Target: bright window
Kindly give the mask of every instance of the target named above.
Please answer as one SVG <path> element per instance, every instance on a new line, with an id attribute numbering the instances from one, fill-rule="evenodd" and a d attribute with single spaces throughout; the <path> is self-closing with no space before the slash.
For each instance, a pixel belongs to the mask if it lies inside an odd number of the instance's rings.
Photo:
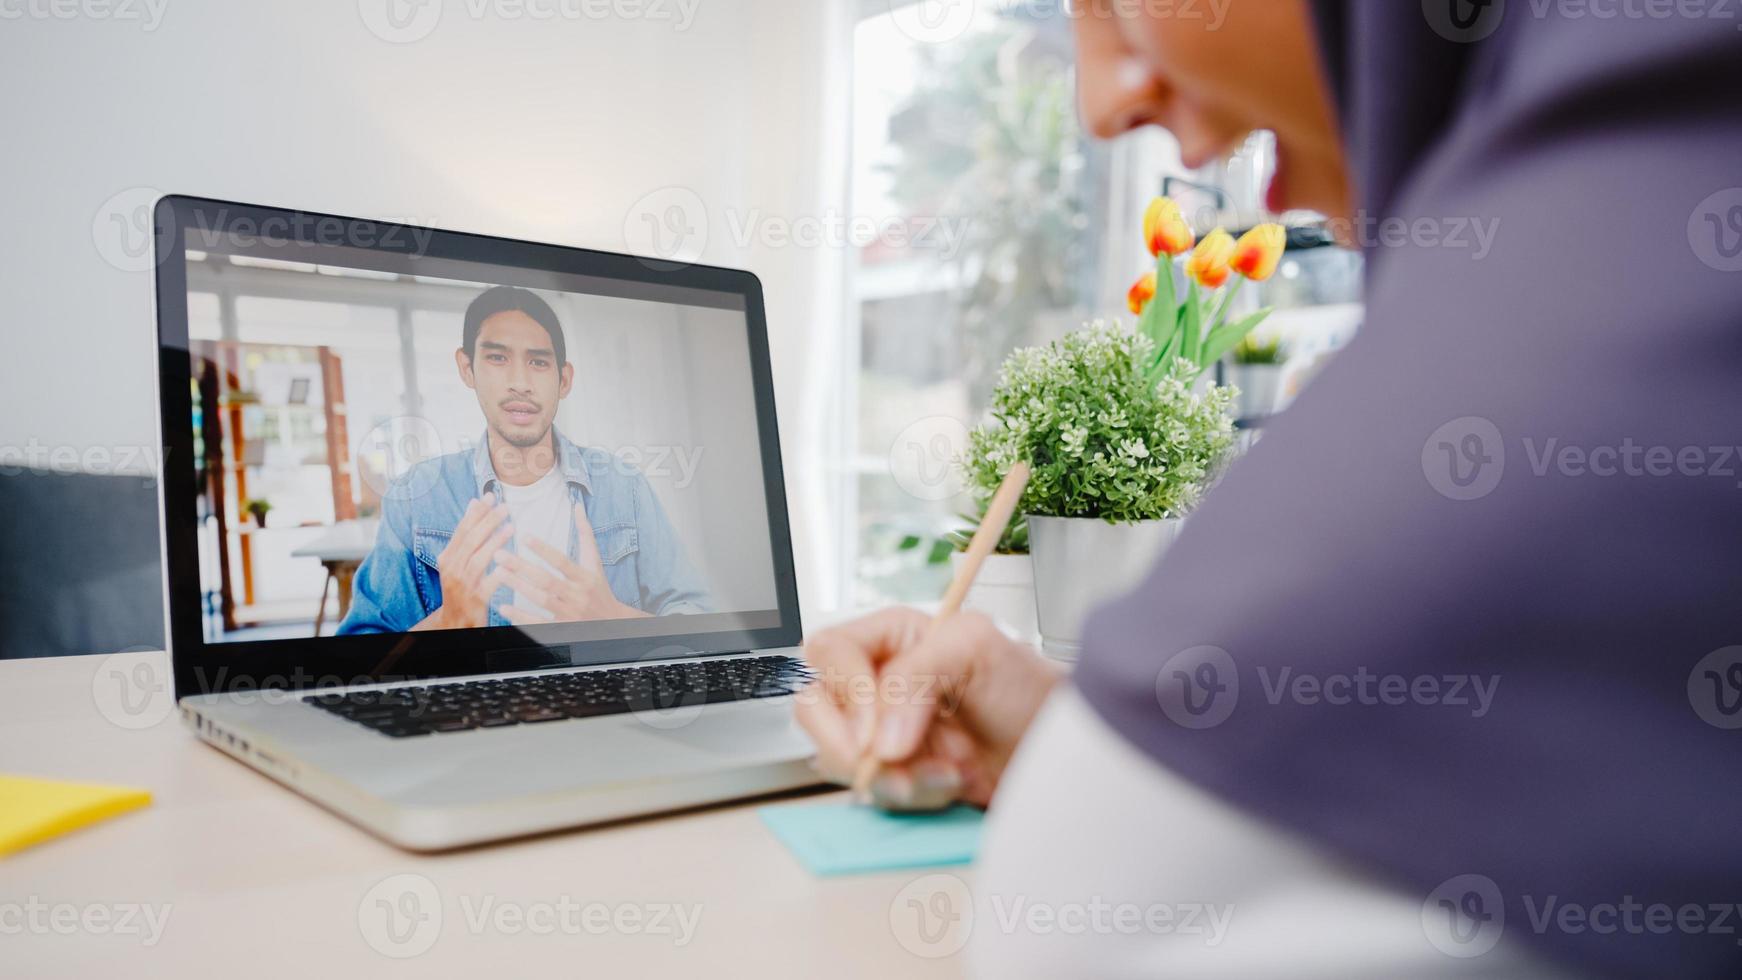
<path id="1" fill-rule="evenodd" d="M 1107 185 L 1108 149 L 1085 141 L 1077 124 L 1069 20 L 1022 3 L 1003 11 L 982 3 L 961 30 L 924 30 L 922 4 L 866 17 L 855 34 L 853 213 L 877 218 L 875 236 L 859 248 L 854 283 L 859 323 L 855 376 L 844 379 L 857 396 L 849 468 L 856 518 L 847 532 L 855 606 L 936 597 L 947 580 L 948 568 L 926 564 L 932 541 L 963 523 L 957 515 L 972 506 L 956 482 L 952 460 L 989 397 L 1000 363 L 1011 349 L 1059 337 L 1093 312 L 1100 279 L 1101 204 L 1092 196 Z"/>

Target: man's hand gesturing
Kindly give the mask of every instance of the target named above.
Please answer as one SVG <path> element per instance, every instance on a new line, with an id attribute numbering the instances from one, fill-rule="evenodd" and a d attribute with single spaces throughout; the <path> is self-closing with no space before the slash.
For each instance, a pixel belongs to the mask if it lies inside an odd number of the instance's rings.
<path id="1" fill-rule="evenodd" d="M 574 561 L 540 541 L 528 540 L 527 544 L 556 574 L 506 549 L 495 551 L 496 563 L 508 571 L 507 583 L 515 589 L 519 599 L 545 610 L 546 614 L 512 605 L 501 607 L 502 616 L 515 625 L 645 617 L 649 614 L 619 601 L 610 589 L 591 525 L 583 505 L 577 502 L 573 509 L 578 557 Z"/>
<path id="2" fill-rule="evenodd" d="M 507 571 L 501 567 L 491 568 L 492 557 L 512 537 L 507 508 L 498 502 L 493 492 L 471 501 L 437 563 L 443 598 L 442 605 L 412 629 L 417 630 L 470 628 L 488 625 L 490 596 L 507 580 Z"/>

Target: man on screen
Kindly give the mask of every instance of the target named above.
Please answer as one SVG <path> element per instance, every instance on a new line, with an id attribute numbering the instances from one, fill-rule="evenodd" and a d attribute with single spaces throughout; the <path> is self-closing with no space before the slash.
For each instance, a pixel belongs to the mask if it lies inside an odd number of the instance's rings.
<path id="1" fill-rule="evenodd" d="M 550 305 L 529 290 L 500 286 L 486 290 L 468 306 L 456 363 L 461 380 L 476 393 L 487 424 L 479 446 L 424 461 L 407 472 L 383 497 L 381 526 L 373 549 L 357 571 L 351 608 L 338 629 L 339 635 L 627 618 L 710 611 L 705 588 L 644 476 L 607 451 L 575 446 L 553 426 L 557 404 L 571 392 L 574 377 L 560 323 Z"/>

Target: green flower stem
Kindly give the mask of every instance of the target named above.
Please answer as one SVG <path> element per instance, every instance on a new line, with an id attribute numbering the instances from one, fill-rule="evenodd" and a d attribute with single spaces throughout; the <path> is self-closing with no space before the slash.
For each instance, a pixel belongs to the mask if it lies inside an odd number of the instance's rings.
<path id="1" fill-rule="evenodd" d="M 1206 337 L 1224 323 L 1227 315 L 1246 280 L 1244 276 L 1238 276 L 1229 288 L 1205 332 Z M 1200 367 L 1209 367 L 1205 363 L 1199 361 Z"/>

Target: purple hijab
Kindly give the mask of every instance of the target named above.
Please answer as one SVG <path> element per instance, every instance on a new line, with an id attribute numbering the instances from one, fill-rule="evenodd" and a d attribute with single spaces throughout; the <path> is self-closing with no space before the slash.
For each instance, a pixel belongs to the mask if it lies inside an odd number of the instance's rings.
<path id="1" fill-rule="evenodd" d="M 1140 589 L 1093 619 L 1076 683 L 1122 735 L 1184 778 L 1395 881 L 1423 899 L 1423 937 L 1452 956 L 1477 956 L 1503 936 L 1576 968 L 1625 976 L 1742 977 L 1742 585 L 1742 335 L 1742 10 L 1718 4 L 1578 4 L 1547 0 L 1323 0 L 1316 4 L 1326 68 L 1340 103 L 1362 211 L 1369 280 L 1366 328 L 1217 487 Z"/>

